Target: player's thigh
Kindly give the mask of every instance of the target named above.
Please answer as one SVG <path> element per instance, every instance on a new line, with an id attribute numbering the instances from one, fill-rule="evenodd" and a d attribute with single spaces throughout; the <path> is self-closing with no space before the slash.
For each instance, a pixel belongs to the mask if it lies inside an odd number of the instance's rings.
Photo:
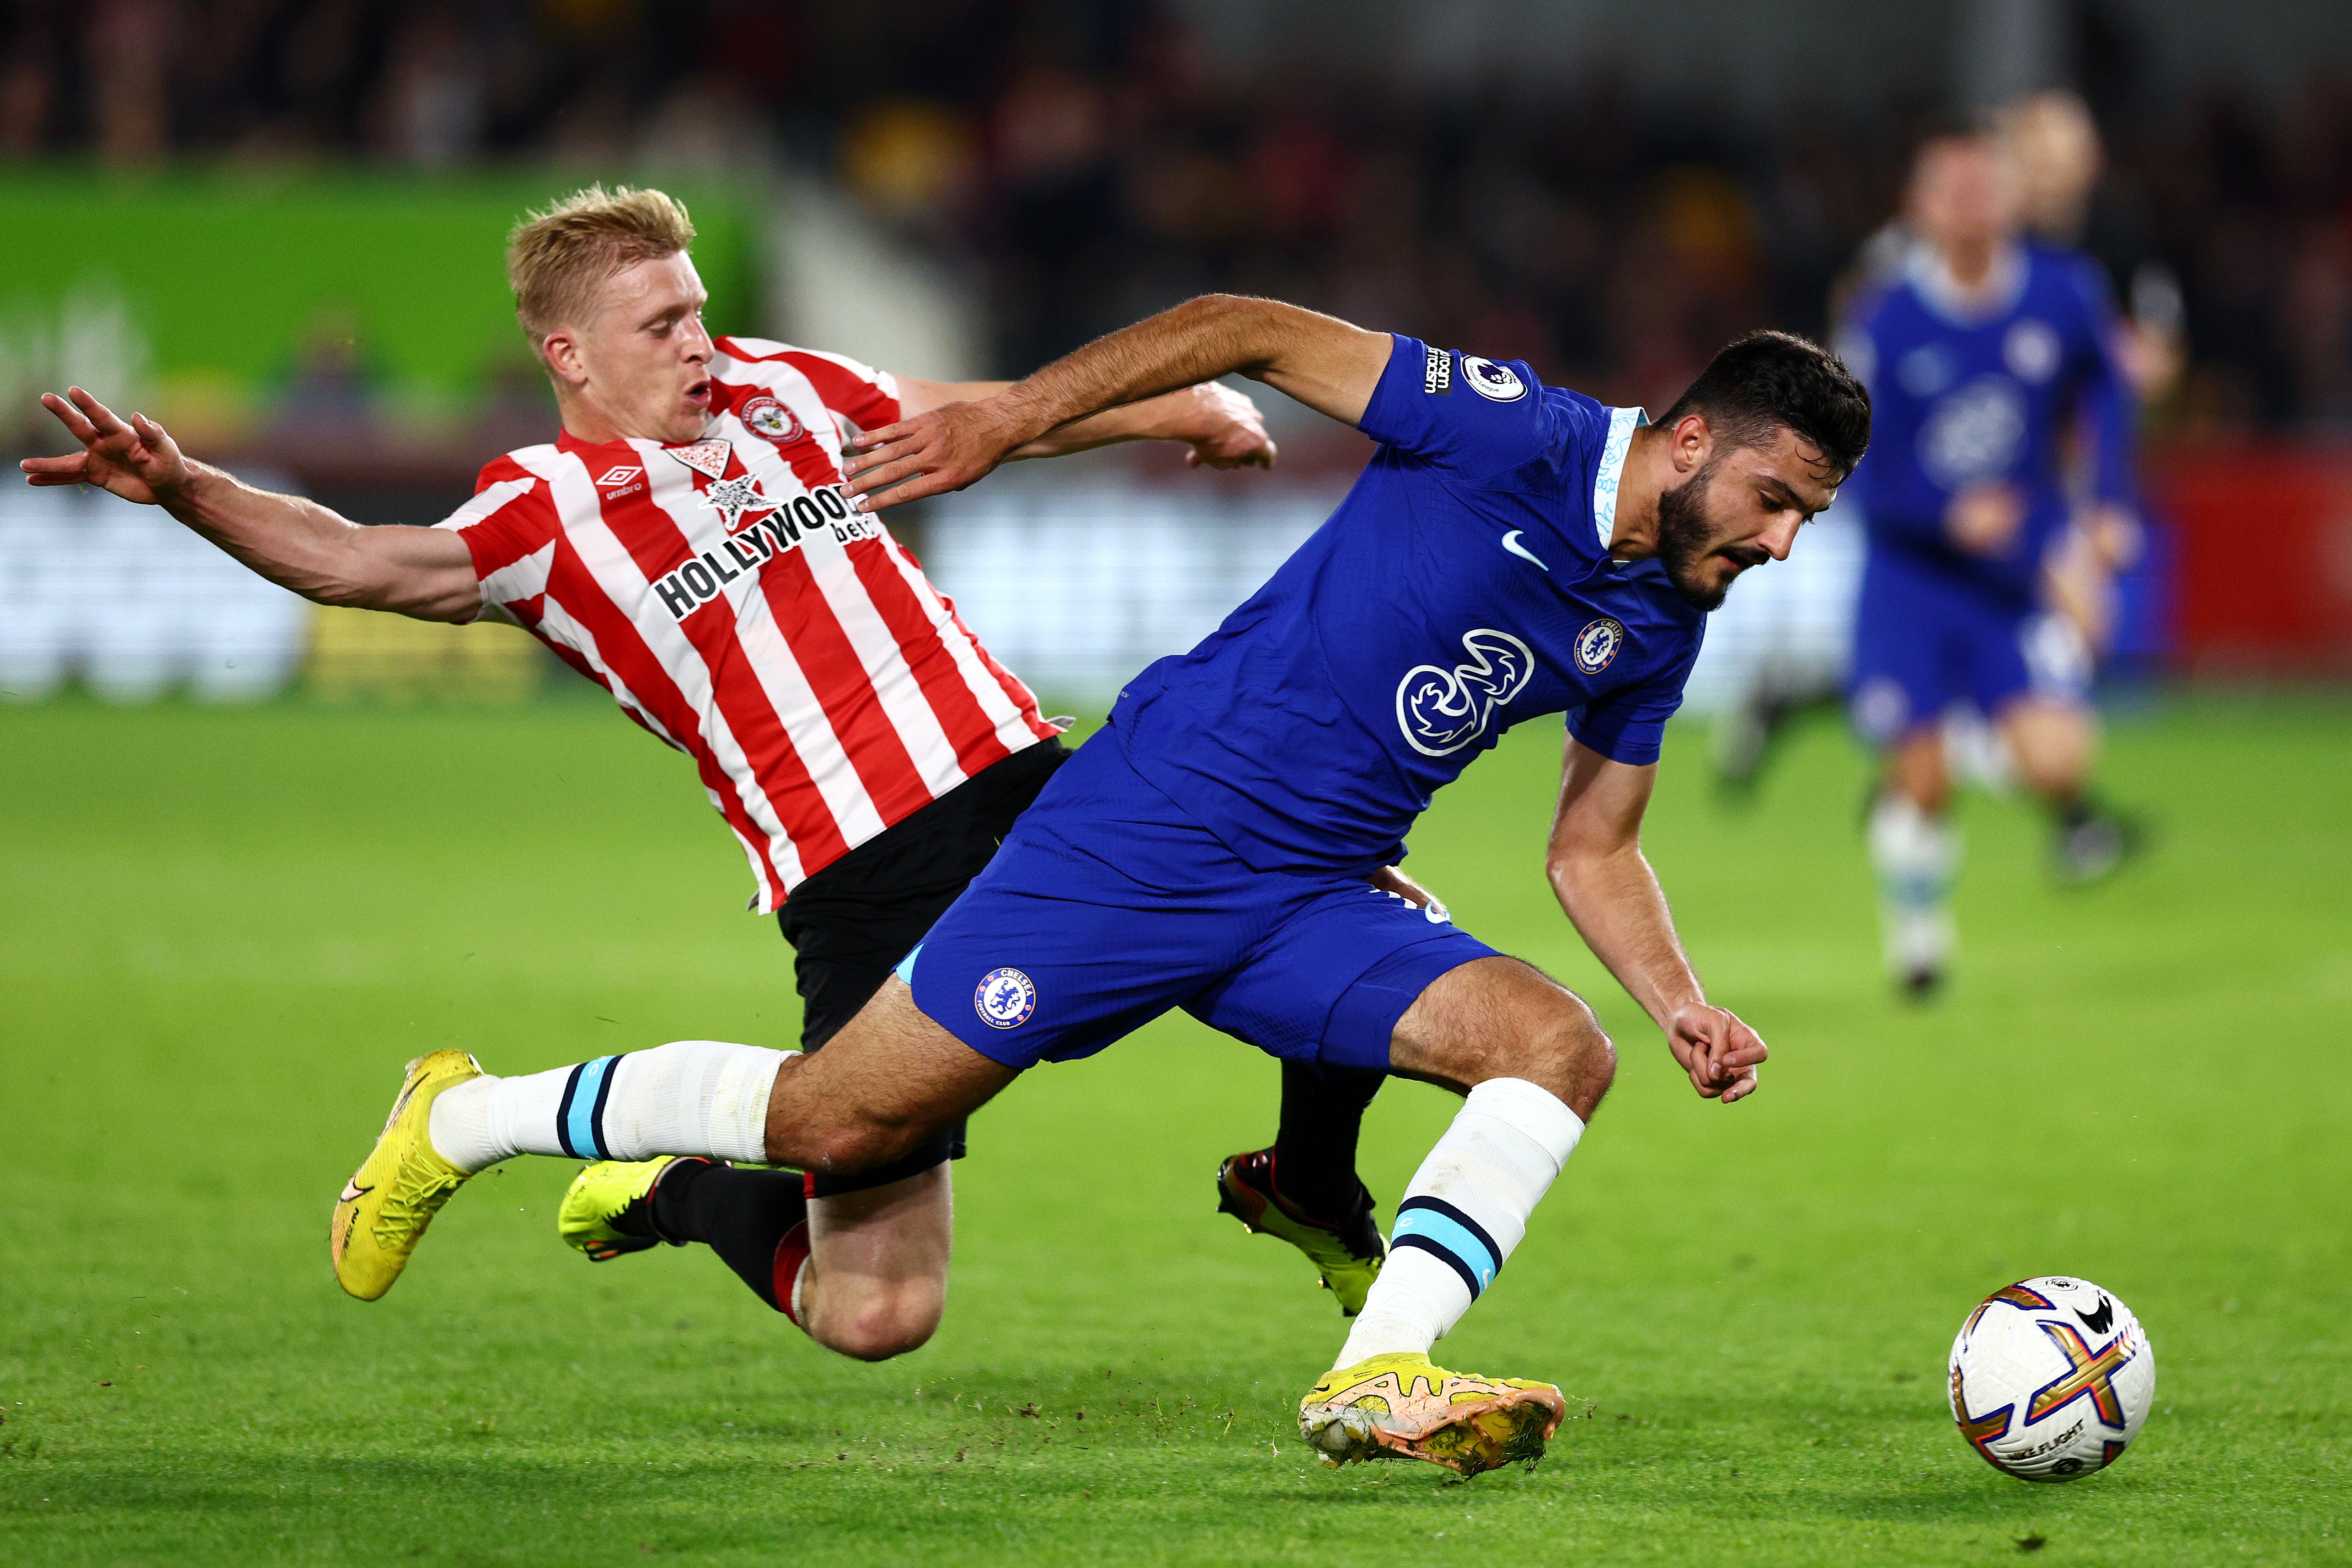
<path id="1" fill-rule="evenodd" d="M 952 1180 L 950 1166 L 943 1164 L 879 1186 L 814 1198 L 809 1206 L 811 1257 L 828 1290 L 856 1281 L 876 1288 L 898 1288 L 928 1281 L 944 1283 L 949 1265 L 952 1228 Z"/>
<path id="2" fill-rule="evenodd" d="M 916 1008 L 908 983 L 895 977 L 823 1049 L 789 1061 L 771 1093 L 767 1138 L 770 1159 L 823 1176 L 853 1174 L 898 1158 L 931 1132 L 970 1113 L 1011 1082 L 1019 1071 L 971 1049 Z"/>
<path id="3" fill-rule="evenodd" d="M 1590 1008 L 1573 992 L 1525 961 L 1499 955 L 1459 966 L 1433 981 L 1398 1020 L 1391 1046 L 1391 1071 L 1463 1092 L 1495 1078 L 1517 1078 L 1536 1082 L 1589 1120 L 1614 1077 L 1614 1050 Z"/>
<path id="4" fill-rule="evenodd" d="M 810 1259 L 795 1290 L 794 1308 L 803 1327 L 822 1344 L 862 1360 L 882 1360 L 919 1348 L 936 1331 L 945 1306 L 952 1219 L 950 1167 L 943 1163 L 887 1184 L 813 1199 L 809 1208 Z"/>

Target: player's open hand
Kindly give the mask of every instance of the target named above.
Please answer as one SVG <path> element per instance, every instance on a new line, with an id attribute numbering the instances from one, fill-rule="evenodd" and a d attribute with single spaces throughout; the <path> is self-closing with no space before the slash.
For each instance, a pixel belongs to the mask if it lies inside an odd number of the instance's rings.
<path id="1" fill-rule="evenodd" d="M 1696 1092 L 1729 1104 L 1748 1096 L 1758 1088 L 1758 1069 L 1769 1054 L 1766 1045 L 1752 1029 L 1730 1011 L 1702 1003 L 1686 1003 L 1675 1013 L 1666 1030 L 1667 1042 L 1677 1060 L 1687 1070 Z"/>
<path id="2" fill-rule="evenodd" d="M 1177 425 L 1170 434 L 1188 443 L 1187 465 L 1227 470 L 1250 466 L 1273 468 L 1278 455 L 1276 444 L 1267 434 L 1261 413 L 1250 396 L 1216 382 L 1204 382 L 1171 395 L 1179 408 Z"/>
<path id="3" fill-rule="evenodd" d="M 866 512 L 965 487 L 985 476 L 1035 433 L 1020 430 L 998 397 L 947 403 L 919 415 L 856 437 L 848 445 L 856 455 L 846 467 L 847 488 L 858 510 Z"/>
<path id="4" fill-rule="evenodd" d="M 135 413 L 127 423 L 89 393 L 76 386 L 64 396 L 46 392 L 40 401 L 81 444 L 83 451 L 64 456 L 26 458 L 19 465 L 34 486 L 96 485 L 125 499 L 142 504 L 166 503 L 190 482 L 190 467 L 173 441 L 160 425 Z"/>

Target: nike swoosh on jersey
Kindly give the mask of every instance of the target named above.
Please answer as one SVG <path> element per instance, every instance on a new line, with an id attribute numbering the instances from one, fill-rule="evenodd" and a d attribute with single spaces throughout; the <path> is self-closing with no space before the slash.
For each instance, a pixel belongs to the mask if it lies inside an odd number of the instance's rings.
<path id="1" fill-rule="evenodd" d="M 1503 549 L 1549 572 L 1549 566 L 1517 542 L 1522 536 L 1523 530 L 1514 529 L 1506 534 L 1500 541 Z"/>

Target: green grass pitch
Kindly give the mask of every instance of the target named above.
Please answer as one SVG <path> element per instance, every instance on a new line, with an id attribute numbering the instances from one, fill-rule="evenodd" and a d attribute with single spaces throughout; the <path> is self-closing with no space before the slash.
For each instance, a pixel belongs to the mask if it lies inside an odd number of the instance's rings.
<path id="1" fill-rule="evenodd" d="M 1708 800 L 1695 731 L 1675 736 L 1647 839 L 1704 974 L 1774 1045 L 1761 1094 L 1729 1110 L 1692 1097 L 1649 1026 L 1576 944 L 1538 873 L 1558 728 L 1531 725 L 1441 799 L 1412 860 L 1469 928 L 1585 988 L 1621 1042 L 1620 1083 L 1496 1287 L 1441 1350 L 1451 1365 L 1560 1382 L 1575 1410 L 1543 1467 L 1458 1483 L 1425 1466 L 1321 1469 L 1295 1436 L 1294 1402 L 1339 1346 L 1342 1322 L 1297 1257 L 1212 1212 L 1213 1162 L 1269 1134 L 1276 1071 L 1253 1051 L 1178 1017 L 1086 1063 L 1038 1070 L 975 1121 L 947 1326 L 920 1354 L 869 1367 L 817 1352 L 698 1249 L 590 1267 L 554 1240 L 551 1207 L 572 1166 L 523 1159 L 461 1192 L 385 1302 L 342 1299 L 325 1266 L 327 1211 L 416 1051 L 459 1044 L 509 1072 L 691 1036 L 791 1042 L 796 1005 L 773 924 L 740 914 L 749 879 L 681 761 L 585 702 L 510 711 L 31 707 L 0 720 L 0 1561 L 608 1563 L 1578 1562 L 2053 1563 L 2352 1563 L 2352 1078 L 2344 1069 L 2352 1002 L 2352 706 L 2320 699 L 2167 705 L 2116 727 L 2112 786 L 2161 819 L 2160 852 L 2104 889 L 2065 895 L 2041 880 L 2039 823 L 2014 802 L 1970 800 L 1962 970 L 1946 1005 L 1913 1012 L 1884 994 L 1855 811 L 1862 764 L 1833 727 L 1808 731 L 1751 810 Z M 2160 1361 L 2156 1415 L 2115 1469 L 2063 1488 L 2016 1483 L 1973 1458 L 1950 1427 L 1940 1377 L 1950 1335 L 1988 1289 L 2041 1271 L 2080 1272 L 2121 1293 L 2147 1323 Z M 1374 1107 L 1363 1165 L 1387 1211 L 1453 1103 L 1398 1083 Z"/>

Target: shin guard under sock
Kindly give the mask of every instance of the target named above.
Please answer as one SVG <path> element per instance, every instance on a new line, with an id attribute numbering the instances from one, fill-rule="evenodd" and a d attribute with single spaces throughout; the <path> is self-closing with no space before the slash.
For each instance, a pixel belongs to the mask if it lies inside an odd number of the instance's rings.
<path id="1" fill-rule="evenodd" d="M 1451 1329 L 1492 1281 L 1524 1235 L 1528 1218 L 1580 1139 L 1585 1124 L 1570 1107 L 1533 1082 L 1497 1078 L 1478 1084 L 1413 1177 L 1401 1204 L 1387 1260 L 1334 1367 L 1347 1367 L 1381 1354 L 1424 1354 Z"/>

